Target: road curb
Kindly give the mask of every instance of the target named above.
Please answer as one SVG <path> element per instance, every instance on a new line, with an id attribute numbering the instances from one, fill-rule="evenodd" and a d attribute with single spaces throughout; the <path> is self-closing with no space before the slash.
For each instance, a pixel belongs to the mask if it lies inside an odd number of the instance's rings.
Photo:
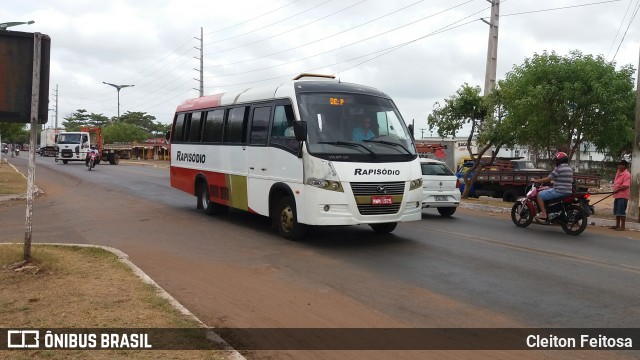
<path id="1" fill-rule="evenodd" d="M 118 164 L 126 165 L 130 165 L 141 166 L 159 168 L 164 168 L 168 169 L 169 165 L 168 164 L 156 163 L 149 163 L 141 161 L 131 160 L 125 160 L 127 161 L 122 161 Z"/>
<path id="2" fill-rule="evenodd" d="M 71 244 L 49 243 L 36 243 L 39 245 L 77 247 L 99 248 L 112 253 L 118 257 L 118 260 L 126 265 L 146 284 L 150 285 L 156 290 L 156 294 L 166 300 L 179 312 L 183 315 L 196 322 L 202 327 L 208 329 L 206 338 L 222 347 L 222 351 L 226 351 L 227 359 L 238 360 L 245 360 L 247 359 L 243 356 L 223 339 L 212 329 L 203 322 L 180 303 L 143 271 L 129 260 L 129 256 L 125 253 L 115 248 L 105 246 L 88 244 Z M 2 243 L 5 244 L 21 244 L 15 243 Z"/>
<path id="3" fill-rule="evenodd" d="M 507 208 L 477 204 L 472 204 L 461 202 L 459 206 L 461 208 L 485 212 L 500 213 L 510 213 L 512 209 Z M 615 225 L 615 220 L 598 218 L 594 217 L 589 217 L 589 224 L 593 226 L 607 227 Z M 640 231 L 640 223 L 632 222 L 627 221 L 625 225 L 627 230 L 631 230 Z"/>

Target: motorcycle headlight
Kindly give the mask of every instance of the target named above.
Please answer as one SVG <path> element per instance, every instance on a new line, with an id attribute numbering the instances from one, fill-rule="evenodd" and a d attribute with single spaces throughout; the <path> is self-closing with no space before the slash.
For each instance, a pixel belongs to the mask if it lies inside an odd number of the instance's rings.
<path id="1" fill-rule="evenodd" d="M 413 180 L 412 180 L 410 184 L 410 190 L 414 190 L 422 187 L 423 182 L 422 178 L 417 179 Z"/>
<path id="2" fill-rule="evenodd" d="M 319 188 L 327 190 L 340 192 L 344 192 L 344 191 L 340 182 L 329 180 L 311 178 L 307 180 L 307 185 L 310 185 Z"/>

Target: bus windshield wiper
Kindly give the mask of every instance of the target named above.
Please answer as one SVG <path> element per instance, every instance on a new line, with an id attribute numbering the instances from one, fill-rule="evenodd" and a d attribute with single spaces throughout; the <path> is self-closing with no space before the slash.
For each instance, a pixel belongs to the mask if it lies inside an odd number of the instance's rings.
<path id="1" fill-rule="evenodd" d="M 338 145 L 354 147 L 360 147 L 364 149 L 368 152 L 375 157 L 376 155 L 377 157 L 376 153 L 364 145 L 359 143 L 354 142 L 336 141 L 331 142 L 329 141 L 320 141 L 322 142 L 318 142 L 318 144 L 325 144 Z"/>
<path id="2" fill-rule="evenodd" d="M 398 146 L 400 147 L 410 155 L 414 155 L 405 147 L 401 144 L 387 141 L 381 140 L 363 140 L 363 142 L 368 142 L 379 143 L 387 145 Z"/>

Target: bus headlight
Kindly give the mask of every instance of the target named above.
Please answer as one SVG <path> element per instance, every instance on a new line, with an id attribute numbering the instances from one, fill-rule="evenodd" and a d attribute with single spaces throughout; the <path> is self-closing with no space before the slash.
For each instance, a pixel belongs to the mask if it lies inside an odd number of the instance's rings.
<path id="1" fill-rule="evenodd" d="M 422 178 L 417 179 L 413 180 L 410 183 L 410 190 L 414 190 L 422 187 L 423 182 Z"/>
<path id="2" fill-rule="evenodd" d="M 311 178 L 307 180 L 307 185 L 310 185 L 319 188 L 327 190 L 335 191 L 340 192 L 344 192 L 344 191 L 340 182 L 328 180 Z"/>

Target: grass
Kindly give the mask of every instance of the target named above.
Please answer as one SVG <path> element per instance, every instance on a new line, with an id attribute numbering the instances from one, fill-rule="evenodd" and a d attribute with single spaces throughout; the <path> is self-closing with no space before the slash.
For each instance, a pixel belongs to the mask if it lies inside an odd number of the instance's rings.
<path id="1" fill-rule="evenodd" d="M 26 191 L 27 185 L 27 181 L 25 177 L 6 162 L 3 155 L 2 163 L 1 161 L 0 166 L 0 195 L 15 195 L 27 192 Z"/>
<path id="2" fill-rule="evenodd" d="M 0 323 L 6 328 L 198 328 L 197 322 L 176 311 L 168 301 L 158 296 L 152 286 L 142 282 L 127 265 L 123 263 L 113 254 L 100 248 L 36 245 L 32 247 L 33 268 L 20 272 L 8 269 L 7 265 L 19 262 L 22 258 L 22 245 L 12 244 L 0 244 Z M 211 350 L 190 351 L 90 350 L 14 350 L 0 352 L 0 358 L 23 359 L 66 359 L 70 358 L 117 359 L 122 358 L 145 359 L 167 358 L 178 359 L 214 359 L 223 358 L 223 353 Z"/>

